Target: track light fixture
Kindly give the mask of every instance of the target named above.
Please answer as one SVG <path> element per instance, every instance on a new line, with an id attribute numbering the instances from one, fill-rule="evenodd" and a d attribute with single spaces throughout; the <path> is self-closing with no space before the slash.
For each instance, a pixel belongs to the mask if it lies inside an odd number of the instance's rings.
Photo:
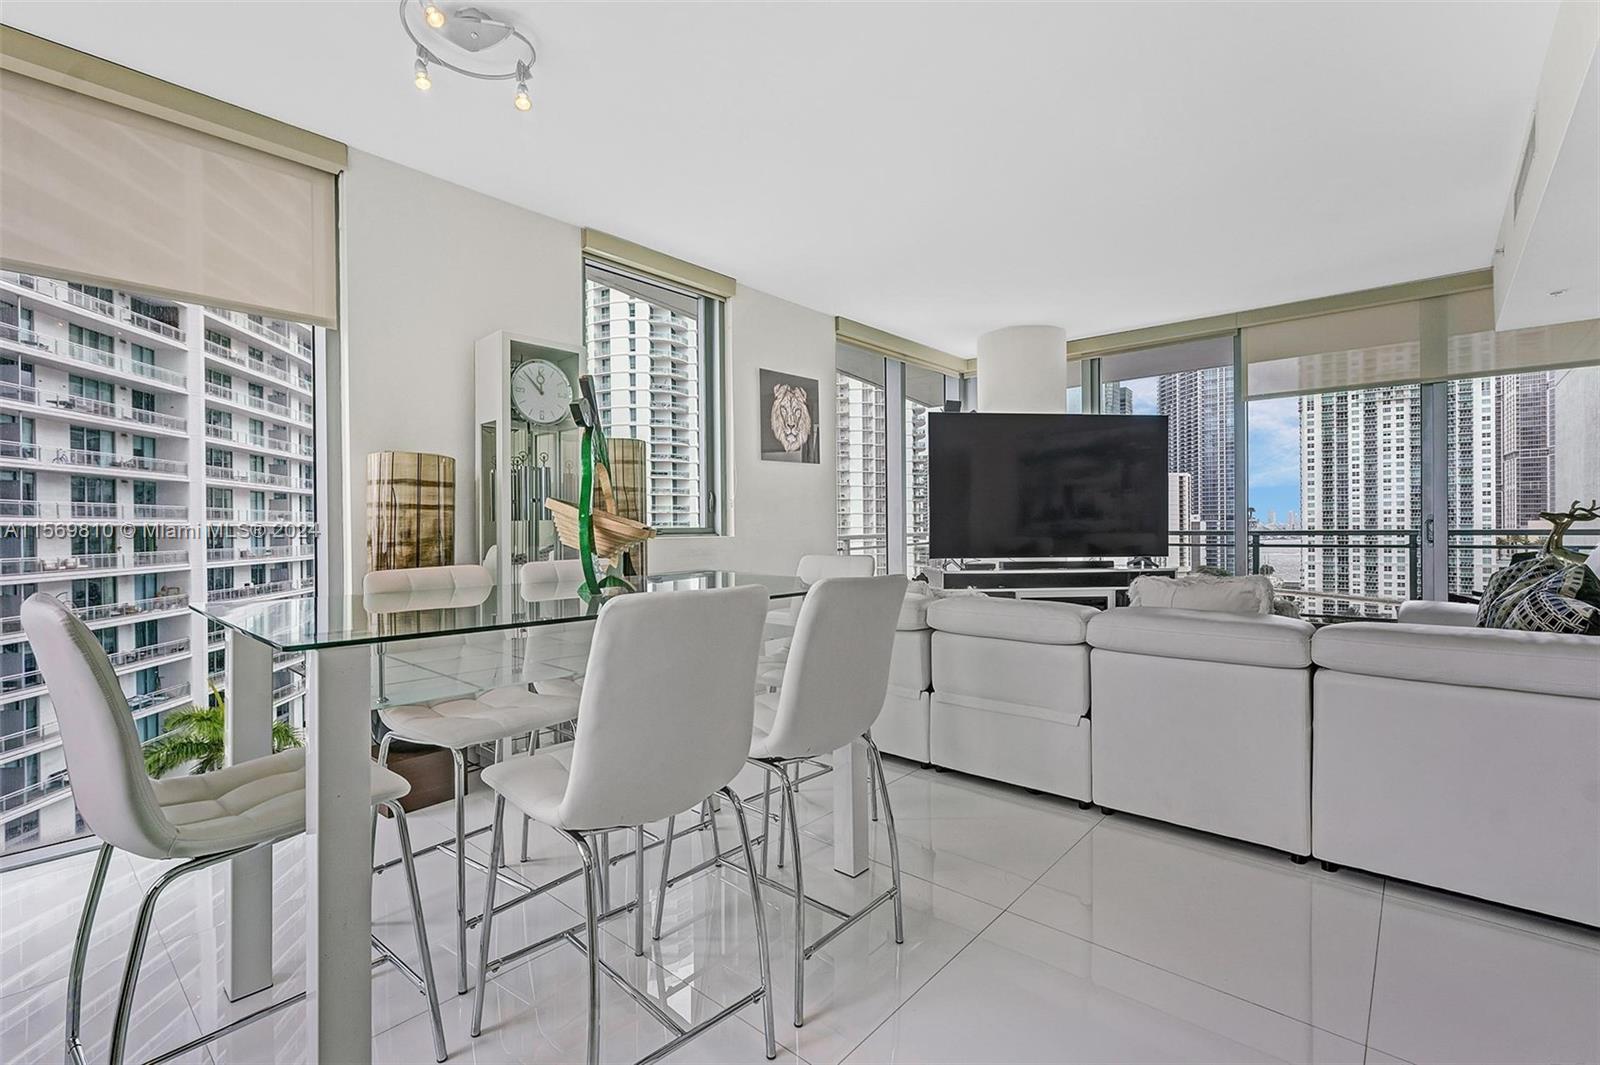
<path id="1" fill-rule="evenodd" d="M 436 0 L 399 0 L 399 12 L 403 28 L 416 47 L 413 80 L 417 89 L 426 91 L 432 88 L 430 65 L 479 80 L 514 82 L 513 105 L 518 112 L 528 113 L 533 107 L 529 86 L 532 68 L 538 57 L 530 39 L 514 26 L 471 6 L 455 6 L 448 16 Z M 493 71 L 493 64 L 510 61 L 510 56 L 501 59 L 507 49 L 525 50 L 526 54 L 516 58 L 511 70 Z M 472 56 L 481 56 L 481 63 L 491 69 L 473 69 L 447 59 L 446 55 L 458 55 L 468 62 Z"/>

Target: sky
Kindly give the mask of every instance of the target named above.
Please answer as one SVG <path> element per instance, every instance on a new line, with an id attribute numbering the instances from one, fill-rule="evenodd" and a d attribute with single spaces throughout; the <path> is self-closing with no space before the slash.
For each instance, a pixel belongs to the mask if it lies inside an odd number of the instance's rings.
<path id="1" fill-rule="evenodd" d="M 1290 511 L 1300 511 L 1299 403 L 1297 398 L 1252 401 L 1249 405 L 1250 504 L 1255 508 L 1258 521 L 1267 522 L 1270 512 L 1275 512 L 1279 523 L 1285 522 Z M 1159 414 L 1158 377 L 1121 382 L 1132 391 L 1135 414 Z"/>

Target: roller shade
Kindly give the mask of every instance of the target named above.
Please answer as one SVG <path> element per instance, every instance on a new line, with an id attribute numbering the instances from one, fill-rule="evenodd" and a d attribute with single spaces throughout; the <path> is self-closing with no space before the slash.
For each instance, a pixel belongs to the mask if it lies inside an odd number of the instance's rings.
<path id="1" fill-rule="evenodd" d="M 597 260 L 673 283 L 704 295 L 726 300 L 734 296 L 737 290 L 737 281 L 733 278 L 597 230 L 586 228 L 582 230 L 583 252 L 586 258 Z"/>
<path id="2" fill-rule="evenodd" d="M 1241 330 L 1249 397 L 1260 398 L 1349 389 L 1417 384 L 1475 376 L 1510 374 L 1600 362 L 1600 321 L 1592 320 L 1510 331 L 1494 330 L 1492 289 L 1484 289 L 1269 323 Z"/>
<path id="3" fill-rule="evenodd" d="M 58 276 L 316 324 L 337 325 L 336 222 L 335 175 L 326 170 L 17 72 L 10 61 L 0 77 L 0 259 L 9 270 Z"/>
<path id="4" fill-rule="evenodd" d="M 945 375 L 960 376 L 973 372 L 973 367 L 968 360 L 842 317 L 835 317 L 836 337 L 840 341 L 871 352 Z"/>

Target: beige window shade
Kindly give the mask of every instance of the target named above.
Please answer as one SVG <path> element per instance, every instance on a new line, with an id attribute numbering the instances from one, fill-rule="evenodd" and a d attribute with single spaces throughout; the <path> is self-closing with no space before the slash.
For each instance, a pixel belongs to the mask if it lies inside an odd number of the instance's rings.
<path id="1" fill-rule="evenodd" d="M 329 172 L 8 70 L 0 71 L 0 256 L 6 268 L 72 278 L 311 323 L 334 326 L 337 314 L 335 176 Z"/>
<path id="2" fill-rule="evenodd" d="M 737 281 L 731 277 L 664 254 L 601 231 L 585 228 L 582 232 L 583 253 L 586 257 L 645 274 L 689 289 L 704 295 L 726 300 L 734 296 L 737 290 Z"/>
<path id="3" fill-rule="evenodd" d="M 1493 328 L 1494 312 L 1491 291 L 1485 291 L 1448 297 L 1444 304 L 1448 341 L 1441 378 L 1454 378 L 1508 374 L 1600 363 L 1600 320 L 1588 320 L 1497 332 Z"/>
<path id="4" fill-rule="evenodd" d="M 971 361 L 842 317 L 835 317 L 836 337 L 840 341 L 871 352 L 945 375 L 960 376 L 973 372 Z"/>
<path id="5" fill-rule="evenodd" d="M 1586 321 L 1502 332 L 1494 331 L 1492 290 L 1484 288 L 1465 292 L 1251 326 L 1242 330 L 1249 397 L 1260 398 L 1359 388 L 1414 384 L 1476 376 L 1510 374 L 1600 362 L 1600 321 Z"/>

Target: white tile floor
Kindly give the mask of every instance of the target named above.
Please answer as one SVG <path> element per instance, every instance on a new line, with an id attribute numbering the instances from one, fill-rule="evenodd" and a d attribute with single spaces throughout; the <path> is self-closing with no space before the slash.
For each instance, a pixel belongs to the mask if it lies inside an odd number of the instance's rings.
<path id="1" fill-rule="evenodd" d="M 772 941 L 780 1060 L 815 1062 L 1600 1062 L 1600 933 L 1351 872 L 1330 874 L 1281 855 L 963 777 L 890 763 L 905 866 L 906 943 L 896 948 L 887 907 L 819 952 L 807 968 L 807 1025 L 792 1028 L 793 905 L 775 891 L 764 898 Z M 436 853 L 419 864 L 452 1061 L 571 1062 L 583 1059 L 585 1005 L 582 955 L 560 945 L 492 980 L 481 1038 L 467 1037 L 472 997 L 455 996 L 452 863 Z M 66 960 L 93 856 L 82 856 L 0 875 L 0 1062 L 59 1062 Z M 669 1008 L 688 1019 L 704 1018 L 754 985 L 756 965 L 748 884 L 732 873 L 705 873 L 668 893 L 663 937 L 636 960 L 626 919 L 608 925 L 605 955 Z M 203 873 L 163 901 L 140 985 L 132 1053 L 148 1055 L 237 1015 L 221 993 L 221 877 Z M 122 956 L 140 894 L 160 866 L 119 855 L 90 957 L 85 1025 L 91 1059 L 103 1059 Z M 805 787 L 803 840 L 808 890 L 842 907 L 869 897 L 888 883 L 887 844 L 878 825 L 870 873 L 854 880 L 831 872 L 828 780 Z M 387 967 L 374 977 L 374 1060 L 407 1064 L 432 1060 L 423 999 Z M 277 996 L 301 987 L 304 924 L 299 845 L 277 848 Z M 303 1061 L 300 1010 L 292 1008 L 186 1060 L 241 1063 Z M 664 1029 L 622 992 L 603 982 L 604 1058 L 628 1062 L 666 1039 Z M 580 920 L 581 895 L 562 889 L 499 920 L 495 939 L 501 949 Z M 761 1062 L 759 1006 L 681 1050 L 678 1062 Z M 399 871 L 379 876 L 373 892 L 379 932 L 409 958 L 414 952 Z M 525 877 L 542 880 L 576 865 L 565 842 L 535 826 Z M 418 846 L 451 832 L 448 804 L 413 816 Z M 674 869 L 698 859 L 710 842 L 702 836 L 679 841 Z M 631 895 L 632 859 L 616 865 L 613 892 Z M 487 822 L 486 796 L 473 794 L 471 823 Z M 815 911 L 808 915 L 808 939 L 829 926 Z M 482 878 L 469 873 L 473 909 L 481 898 Z M 652 897 L 657 866 L 654 851 L 645 867 Z M 386 825 L 379 846 L 392 854 L 393 835 Z M 737 838 L 725 814 L 723 845 Z"/>

